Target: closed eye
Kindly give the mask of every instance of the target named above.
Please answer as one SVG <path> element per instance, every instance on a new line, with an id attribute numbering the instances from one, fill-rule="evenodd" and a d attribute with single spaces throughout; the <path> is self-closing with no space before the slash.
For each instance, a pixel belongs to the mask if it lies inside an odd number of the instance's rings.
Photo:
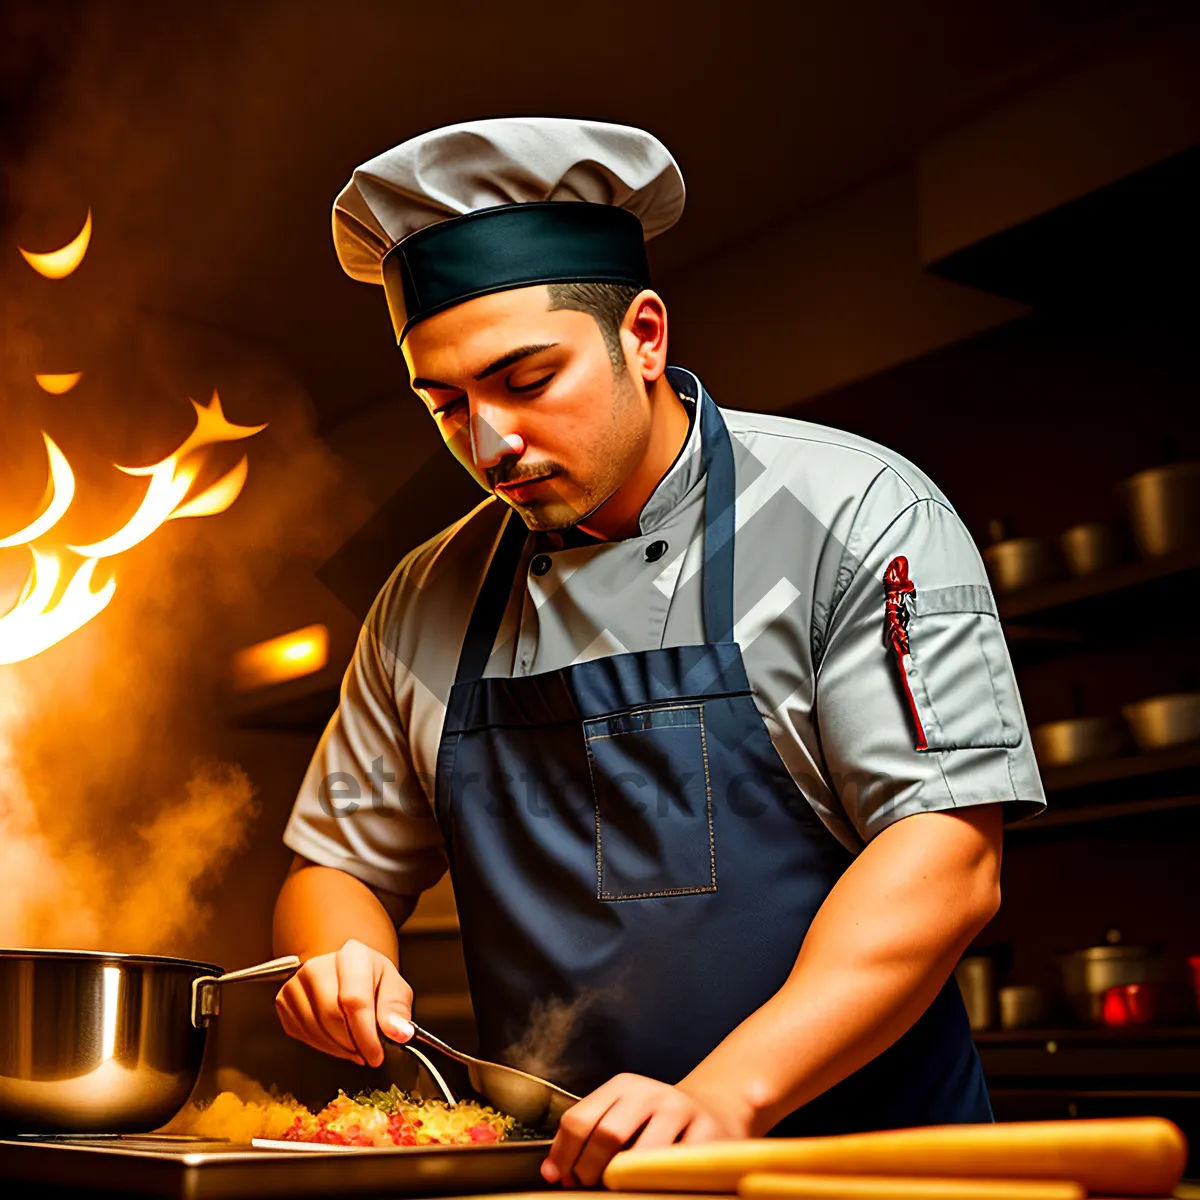
<path id="1" fill-rule="evenodd" d="M 431 410 L 433 416 L 445 416 L 451 413 L 464 403 L 464 398 L 460 396 L 453 399 L 441 406 Z"/>
<path id="2" fill-rule="evenodd" d="M 548 384 L 554 377 L 554 371 L 545 376 L 529 384 L 519 386 L 509 383 L 508 386 L 510 391 L 517 394 L 529 393 L 537 390 Z"/>

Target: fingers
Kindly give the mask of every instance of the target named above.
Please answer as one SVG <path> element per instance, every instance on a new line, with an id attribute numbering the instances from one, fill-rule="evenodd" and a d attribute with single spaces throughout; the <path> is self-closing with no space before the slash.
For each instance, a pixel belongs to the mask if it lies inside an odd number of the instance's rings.
<path id="1" fill-rule="evenodd" d="M 623 1094 L 620 1082 L 623 1077 L 618 1076 L 594 1091 L 566 1111 L 563 1115 L 547 1158 L 542 1166 L 542 1177 L 551 1183 L 559 1182 L 568 1187 L 575 1185 L 573 1168 L 592 1130 L 606 1112 Z"/>
<path id="2" fill-rule="evenodd" d="M 351 938 L 337 952 L 311 957 L 277 994 L 276 1009 L 285 1033 L 322 1051 L 364 1065 L 378 1066 L 385 1056 L 376 1013 L 399 1014 L 404 1026 L 396 1027 L 411 1034 L 412 992 L 387 956 Z"/>
<path id="3" fill-rule="evenodd" d="M 343 1018 L 347 1032 L 364 1061 L 371 1066 L 381 1065 L 384 1056 L 375 1017 L 375 997 L 377 978 L 382 972 L 379 961 L 383 957 L 361 943 L 350 940 L 334 955 L 337 989 L 337 1003 Z"/>
<path id="4" fill-rule="evenodd" d="M 634 1144 L 638 1149 L 653 1149 L 668 1146 L 679 1140 L 686 1140 L 686 1134 L 706 1118 L 697 1114 L 694 1105 L 689 1104 L 684 1097 L 667 1099 L 658 1105 L 653 1115 L 638 1135 Z"/>
<path id="5" fill-rule="evenodd" d="M 375 998 L 375 1016 L 378 1025 L 388 1037 L 400 1042 L 406 1042 L 413 1037 L 412 1014 L 413 990 L 392 964 L 385 959 Z"/>
<path id="6" fill-rule="evenodd" d="M 660 1096 L 639 1092 L 634 1095 L 625 1097 L 609 1108 L 593 1128 L 571 1170 L 575 1182 L 584 1187 L 591 1187 L 598 1183 L 605 1168 L 614 1155 L 630 1142 L 647 1123 L 661 1119 L 656 1109 L 660 1110 L 672 1102 L 662 1101 Z M 672 1105 L 674 1110 L 683 1110 L 683 1104 Z M 672 1120 L 680 1119 L 673 1115 Z"/>
<path id="7" fill-rule="evenodd" d="M 363 1062 L 361 1056 L 346 1044 L 336 1041 L 324 1029 L 313 1011 L 311 1002 L 298 978 L 293 978 L 277 994 L 275 1004 L 282 1028 L 287 1035 L 308 1044 L 325 1053 L 359 1063 Z"/>

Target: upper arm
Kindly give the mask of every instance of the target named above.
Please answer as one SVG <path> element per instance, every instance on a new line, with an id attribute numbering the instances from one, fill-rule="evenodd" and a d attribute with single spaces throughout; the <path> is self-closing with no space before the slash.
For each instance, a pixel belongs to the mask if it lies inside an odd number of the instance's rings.
<path id="1" fill-rule="evenodd" d="M 1021 816 L 1044 807 L 1044 797 L 1009 656 L 982 561 L 971 537 L 954 511 L 937 499 L 911 499 L 876 518 L 869 503 L 863 506 L 860 559 L 850 564 L 850 580 L 833 613 L 816 684 L 816 715 L 821 751 L 834 788 L 847 816 L 865 842 L 909 814 L 1004 803 Z M 904 556 L 915 588 L 908 631 L 912 665 L 906 679 L 929 747 L 918 751 L 915 722 L 896 657 L 886 641 L 885 571 L 897 556 Z"/>
<path id="2" fill-rule="evenodd" d="M 415 767 L 406 727 L 396 706 L 394 665 L 389 665 L 384 647 L 395 643 L 387 637 L 389 622 L 399 619 L 391 582 L 377 600 L 363 627 L 343 682 L 339 706 L 324 732 L 307 772 L 283 836 L 286 844 L 307 861 L 343 870 L 386 895 L 414 897 L 437 881 L 446 869 L 443 841 L 423 783 Z"/>

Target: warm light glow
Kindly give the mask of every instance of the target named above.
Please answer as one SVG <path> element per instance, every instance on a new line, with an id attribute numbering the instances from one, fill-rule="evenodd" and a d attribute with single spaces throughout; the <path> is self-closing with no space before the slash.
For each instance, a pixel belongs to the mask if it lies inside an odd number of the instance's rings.
<path id="1" fill-rule="evenodd" d="M 301 677 L 316 672 L 325 666 L 328 660 L 328 629 L 322 625 L 312 625 L 240 650 L 233 657 L 233 681 L 238 690 L 247 691 Z"/>
<path id="2" fill-rule="evenodd" d="M 144 541 L 167 520 L 223 513 L 238 497 L 247 478 L 248 464 L 245 455 L 223 476 L 188 499 L 188 495 L 205 465 L 207 448 L 217 443 L 245 439 L 266 426 L 237 426 L 226 420 L 216 392 L 207 407 L 193 403 L 197 418 L 196 426 L 175 453 L 150 467 L 118 468 L 131 476 L 150 477 L 146 492 L 137 510 L 121 529 L 94 544 L 67 546 L 67 550 L 84 561 L 68 566 L 65 552 L 40 550 L 32 544 L 52 530 L 67 512 L 75 496 L 75 480 L 68 461 L 51 438 L 43 433 L 49 462 L 49 479 L 42 513 L 26 527 L 0 540 L 0 549 L 27 545 L 32 556 L 32 566 L 16 603 L 0 617 L 0 666 L 22 661 L 39 654 L 91 621 L 110 603 L 116 588 L 115 576 L 93 591 L 92 581 L 99 559 L 115 556 Z"/>
<path id="3" fill-rule="evenodd" d="M 103 980 L 102 1003 L 101 1054 L 102 1060 L 110 1060 L 115 1056 L 117 1031 L 119 1015 L 120 968 L 107 966 L 102 968 Z"/>
<path id="4" fill-rule="evenodd" d="M 52 395 L 61 395 L 65 394 L 75 387 L 82 377 L 83 372 L 73 372 L 75 373 L 51 374 L 35 374 L 36 381 L 43 390 Z"/>
<path id="5" fill-rule="evenodd" d="M 88 248 L 92 231 L 92 216 L 89 208 L 83 228 L 71 242 L 57 250 L 43 253 L 31 252 L 19 247 L 21 253 L 26 260 L 37 272 L 50 279 L 61 279 L 72 273 L 82 261 Z"/>

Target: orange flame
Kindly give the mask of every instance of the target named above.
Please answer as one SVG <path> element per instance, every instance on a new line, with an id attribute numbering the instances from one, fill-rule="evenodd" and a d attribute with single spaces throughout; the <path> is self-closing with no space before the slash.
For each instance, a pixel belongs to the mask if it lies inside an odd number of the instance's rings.
<path id="1" fill-rule="evenodd" d="M 26 260 L 39 274 L 51 279 L 61 279 L 71 274 L 81 263 L 89 246 L 92 230 L 92 216 L 89 208 L 83 227 L 78 235 L 70 242 L 57 250 L 41 253 L 28 251 L 18 246 L 20 252 Z"/>
<path id="2" fill-rule="evenodd" d="M 51 373 L 35 374 L 35 380 L 42 389 L 52 395 L 61 395 L 65 394 L 75 387 L 82 377 L 83 372 L 55 374 Z"/>
<path id="3" fill-rule="evenodd" d="M 141 505 L 123 527 L 105 539 L 86 545 L 69 545 L 66 549 L 84 560 L 72 570 L 65 569 L 63 553 L 38 550 L 33 543 L 55 527 L 68 510 L 75 496 L 75 479 L 67 459 L 49 436 L 43 433 L 49 461 L 47 492 L 42 512 L 24 528 L 0 540 L 0 549 L 27 545 L 32 556 L 31 569 L 16 603 L 0 617 L 0 666 L 32 658 L 85 625 L 101 613 L 115 594 L 115 576 L 96 591 L 90 585 L 99 559 L 118 555 L 145 540 L 167 520 L 219 514 L 229 508 L 240 494 L 249 472 L 246 456 L 215 482 L 187 498 L 205 462 L 205 449 L 218 443 L 246 439 L 267 426 L 237 426 L 226 419 L 216 391 L 207 407 L 193 402 L 197 419 L 195 428 L 172 455 L 148 467 L 117 467 L 128 475 L 150 477 Z"/>

